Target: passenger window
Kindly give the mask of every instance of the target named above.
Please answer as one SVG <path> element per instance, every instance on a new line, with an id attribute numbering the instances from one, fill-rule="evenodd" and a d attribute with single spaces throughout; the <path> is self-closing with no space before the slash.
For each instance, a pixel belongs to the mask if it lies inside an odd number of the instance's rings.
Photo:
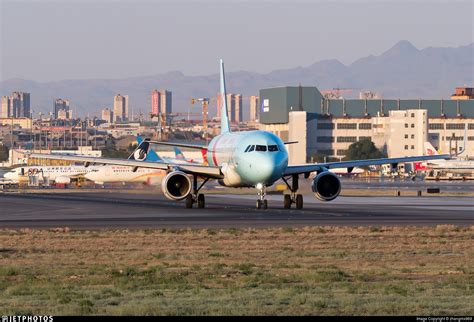
<path id="1" fill-rule="evenodd" d="M 268 151 L 271 152 L 273 152 L 278 151 L 278 146 L 276 145 L 269 145 L 268 147 Z"/>
<path id="2" fill-rule="evenodd" d="M 255 150 L 255 146 L 253 144 L 248 151 L 249 152 L 251 152 Z"/>
<path id="3" fill-rule="evenodd" d="M 266 152 L 267 150 L 267 146 L 263 145 L 256 145 L 256 151 Z"/>

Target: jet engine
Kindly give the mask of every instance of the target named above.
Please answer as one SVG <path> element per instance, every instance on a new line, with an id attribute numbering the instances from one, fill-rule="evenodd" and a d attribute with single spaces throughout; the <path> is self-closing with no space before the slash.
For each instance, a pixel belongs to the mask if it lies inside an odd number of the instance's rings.
<path id="1" fill-rule="evenodd" d="M 339 195 L 341 188 L 341 184 L 339 179 L 333 172 L 325 171 L 320 173 L 313 179 L 312 186 L 312 190 L 315 194 L 316 198 L 322 201 L 330 201 L 334 199 Z"/>
<path id="2" fill-rule="evenodd" d="M 173 200 L 181 200 L 185 198 L 191 192 L 192 184 L 190 178 L 184 173 L 180 171 L 174 171 L 166 175 L 161 184 L 163 193 L 168 199 Z"/>

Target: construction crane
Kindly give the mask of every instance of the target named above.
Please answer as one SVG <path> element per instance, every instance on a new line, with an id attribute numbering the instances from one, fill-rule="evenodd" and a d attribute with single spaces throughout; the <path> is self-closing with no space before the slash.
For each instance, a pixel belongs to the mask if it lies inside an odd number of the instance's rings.
<path id="1" fill-rule="evenodd" d="M 150 117 L 152 121 L 155 118 L 157 118 L 157 128 L 159 141 L 163 139 L 163 131 L 166 126 L 166 114 L 159 112 L 158 114 L 152 113 L 150 113 Z"/>
<path id="2" fill-rule="evenodd" d="M 208 113 L 208 109 L 209 103 L 211 99 L 206 97 L 202 98 L 191 98 L 191 105 L 193 105 L 197 102 L 200 102 L 202 106 L 202 123 L 205 139 L 207 142 L 208 140 L 207 121 Z"/>
<path id="3" fill-rule="evenodd" d="M 203 118 L 203 126 L 207 128 L 207 120 L 209 113 L 209 104 L 212 103 L 216 102 L 216 114 L 219 118 L 220 114 L 220 108 L 221 104 L 220 99 L 220 95 L 218 95 L 214 97 L 192 98 L 191 99 L 191 105 L 193 105 L 197 103 L 197 102 L 201 102 Z M 239 96 L 242 101 L 247 101 L 251 99 L 253 98 L 251 97 L 258 97 L 257 95 L 253 96 L 245 96 L 238 94 L 234 94 L 235 95 L 239 95 Z M 233 94 L 234 93 L 227 93 L 229 94 Z M 235 99 L 235 96 L 232 98 Z"/>

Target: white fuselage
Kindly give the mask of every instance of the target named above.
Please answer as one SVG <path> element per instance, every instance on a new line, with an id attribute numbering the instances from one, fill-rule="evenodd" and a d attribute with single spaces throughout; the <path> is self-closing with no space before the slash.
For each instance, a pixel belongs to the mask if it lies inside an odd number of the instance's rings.
<path id="1" fill-rule="evenodd" d="M 104 166 L 98 167 L 97 171 L 90 172 L 85 175 L 85 178 L 99 184 L 117 182 L 133 182 L 148 183 L 152 179 L 158 178 L 160 179 L 166 175 L 165 171 L 156 169 L 138 168 L 135 172 L 133 167 L 125 166 L 119 166 L 112 165 L 108 166 Z"/>
<path id="2" fill-rule="evenodd" d="M 240 187 L 255 186 L 259 184 L 267 186 L 271 185 L 283 175 L 288 165 L 288 153 L 281 139 L 272 133 L 264 131 L 247 131 L 245 132 L 234 132 L 225 133 L 215 137 L 209 144 L 206 156 L 209 165 L 214 166 L 220 166 L 225 178 L 221 182 L 227 186 Z"/>
<path id="3" fill-rule="evenodd" d="M 20 167 L 16 168 L 11 171 L 4 174 L 4 177 L 13 181 L 18 182 L 22 180 L 26 180 L 30 176 L 38 175 L 41 178 L 47 178 L 52 181 L 56 181 L 57 178 L 61 177 L 73 179 L 80 178 L 86 174 L 91 172 L 98 167 L 94 166 L 87 167 L 74 165 L 66 166 L 59 166 L 28 166 Z"/>
<path id="4" fill-rule="evenodd" d="M 443 171 L 453 173 L 474 173 L 474 161 L 452 160 L 442 160 L 438 161 L 431 161 L 427 163 L 424 163 L 424 165 L 427 169 L 434 170 Z"/>

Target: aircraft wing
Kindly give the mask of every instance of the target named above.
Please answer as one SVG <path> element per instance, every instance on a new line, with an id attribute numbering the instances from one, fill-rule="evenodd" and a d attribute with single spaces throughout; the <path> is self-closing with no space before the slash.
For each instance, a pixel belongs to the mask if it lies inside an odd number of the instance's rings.
<path id="1" fill-rule="evenodd" d="M 182 143 L 168 142 L 158 141 L 149 141 L 150 143 L 155 144 L 170 146 L 177 147 L 189 148 L 194 149 L 206 150 L 209 148 L 206 146 L 201 145 L 197 145 Z"/>
<path id="2" fill-rule="evenodd" d="M 75 155 L 44 154 L 43 154 L 32 153 L 28 156 L 35 158 L 70 161 L 77 162 L 83 162 L 87 166 L 94 164 L 99 165 L 112 165 L 147 168 L 165 170 L 171 170 L 173 169 L 180 170 L 186 173 L 198 175 L 203 177 L 214 178 L 218 179 L 223 178 L 220 167 L 189 164 L 183 164 L 164 162 L 153 162 L 107 158 L 95 157 L 90 157 Z"/>
<path id="3" fill-rule="evenodd" d="M 394 158 L 388 158 L 372 159 L 364 160 L 346 161 L 334 162 L 311 164 L 298 165 L 294 165 L 288 166 L 284 174 L 285 176 L 294 174 L 309 173 L 317 171 L 323 171 L 327 169 L 338 168 L 350 168 L 374 165 L 391 164 L 395 164 L 409 162 L 427 161 L 430 160 L 447 159 L 451 157 L 448 153 L 443 155 L 421 156 L 410 157 Z"/>

